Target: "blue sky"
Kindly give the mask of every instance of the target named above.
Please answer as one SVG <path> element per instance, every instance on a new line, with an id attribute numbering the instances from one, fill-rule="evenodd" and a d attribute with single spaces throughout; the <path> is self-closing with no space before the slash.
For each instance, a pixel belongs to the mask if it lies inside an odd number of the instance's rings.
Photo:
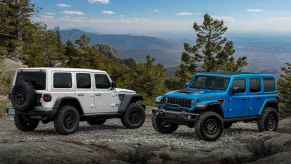
<path id="1" fill-rule="evenodd" d="M 124 33 L 152 35 L 156 35 L 169 32 L 176 33 L 184 33 L 191 32 L 193 21 L 201 22 L 203 16 L 206 12 L 218 19 L 223 19 L 228 26 L 230 32 L 237 33 L 291 33 L 291 0 L 31 0 L 39 8 L 39 12 L 33 17 L 34 21 L 45 23 L 51 28 L 58 26 L 64 29 L 73 28 L 77 28 L 89 31 L 103 33 Z"/>

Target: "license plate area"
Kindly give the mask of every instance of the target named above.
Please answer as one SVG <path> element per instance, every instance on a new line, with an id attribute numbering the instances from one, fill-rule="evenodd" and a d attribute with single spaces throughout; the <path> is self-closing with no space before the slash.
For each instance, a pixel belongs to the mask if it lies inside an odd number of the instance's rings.
<path id="1" fill-rule="evenodd" d="M 10 116 L 14 116 L 15 114 L 15 109 L 13 108 L 8 108 L 7 111 L 7 115 Z"/>

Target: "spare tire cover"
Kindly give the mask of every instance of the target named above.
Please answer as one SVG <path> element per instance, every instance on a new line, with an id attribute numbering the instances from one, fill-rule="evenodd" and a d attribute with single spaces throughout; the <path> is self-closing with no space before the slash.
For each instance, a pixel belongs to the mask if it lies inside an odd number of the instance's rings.
<path id="1" fill-rule="evenodd" d="M 25 111 L 32 110 L 36 103 L 36 94 L 34 89 L 33 86 L 26 82 L 22 81 L 20 81 L 13 87 L 11 95 L 11 102 L 14 108 L 18 111 Z"/>

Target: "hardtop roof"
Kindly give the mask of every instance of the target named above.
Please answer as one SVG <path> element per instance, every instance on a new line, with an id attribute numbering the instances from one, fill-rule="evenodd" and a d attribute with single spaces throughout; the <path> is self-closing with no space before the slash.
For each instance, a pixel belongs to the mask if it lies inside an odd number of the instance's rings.
<path id="1" fill-rule="evenodd" d="M 202 75 L 213 76 L 230 77 L 271 77 L 275 78 L 275 76 L 273 74 L 269 73 L 260 73 L 244 72 L 199 72 L 194 75 Z"/>
<path id="2" fill-rule="evenodd" d="M 31 68 L 19 68 L 16 70 L 42 70 L 46 71 L 44 70 L 53 71 L 59 71 L 74 72 L 86 72 L 101 73 L 106 73 L 106 71 L 99 70 L 93 69 L 76 68 L 66 68 L 50 67 L 35 67 Z"/>

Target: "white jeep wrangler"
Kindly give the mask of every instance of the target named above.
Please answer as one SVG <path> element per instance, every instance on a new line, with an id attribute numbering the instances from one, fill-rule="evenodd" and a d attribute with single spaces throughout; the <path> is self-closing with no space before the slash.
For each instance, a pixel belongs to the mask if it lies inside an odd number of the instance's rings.
<path id="1" fill-rule="evenodd" d="M 47 123 L 54 120 L 54 126 L 56 131 L 61 134 L 69 134 L 75 132 L 79 126 L 79 121 L 86 121 L 91 125 L 102 125 L 107 119 L 114 118 L 121 118 L 123 125 L 127 128 L 133 129 L 141 127 L 145 120 L 145 107 L 143 104 L 143 97 L 136 94 L 135 91 L 125 89 L 115 88 L 115 84 L 111 79 L 109 75 L 104 71 L 88 69 L 58 68 L 21 68 L 16 71 L 12 89 L 10 96 L 9 96 L 15 112 L 14 118 L 16 127 L 23 131 L 31 131 L 35 129 L 40 121 Z"/>

